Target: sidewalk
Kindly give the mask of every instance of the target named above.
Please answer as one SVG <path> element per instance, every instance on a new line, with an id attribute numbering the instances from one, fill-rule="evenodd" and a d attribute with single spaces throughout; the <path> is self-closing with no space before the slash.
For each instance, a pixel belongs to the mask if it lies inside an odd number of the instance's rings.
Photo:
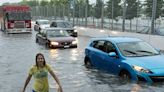
<path id="1" fill-rule="evenodd" d="M 75 27 L 78 31 L 78 35 L 84 36 L 95 37 L 101 37 L 116 36 L 124 36 L 135 37 L 143 40 L 149 43 L 156 48 L 163 50 L 164 50 L 164 43 L 163 39 L 164 41 L 164 36 L 153 35 L 143 34 L 136 33 L 124 32 L 117 31 L 107 30 L 97 29 L 91 28 L 79 27 Z"/>

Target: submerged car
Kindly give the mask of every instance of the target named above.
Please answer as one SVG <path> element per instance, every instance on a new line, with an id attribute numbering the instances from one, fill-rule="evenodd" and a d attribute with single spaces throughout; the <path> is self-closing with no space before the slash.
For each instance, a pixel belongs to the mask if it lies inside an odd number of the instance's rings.
<path id="1" fill-rule="evenodd" d="M 49 20 L 43 19 L 38 19 L 40 20 L 36 20 L 34 27 L 35 32 L 36 31 L 39 31 L 46 28 L 50 27 L 50 24 Z"/>
<path id="2" fill-rule="evenodd" d="M 44 29 L 40 31 L 36 34 L 36 42 L 42 44 L 44 44 L 46 47 L 51 48 L 77 48 L 77 41 L 74 37 L 70 36 L 69 35 L 66 31 L 61 28 L 48 28 Z"/>
<path id="3" fill-rule="evenodd" d="M 137 81 L 141 81 L 140 80 L 149 82 L 153 83 L 152 82 L 164 80 L 164 55 L 160 53 L 160 51 L 156 49 L 147 43 L 141 40 L 141 39 L 129 37 L 108 37 L 106 38 L 93 38 L 90 42 L 90 43 L 85 49 L 85 56 L 84 63 L 86 66 L 87 67 L 94 67 L 101 70 L 104 70 L 115 75 L 117 75 L 123 78 L 130 79 Z"/>
<path id="4" fill-rule="evenodd" d="M 77 37 L 78 36 L 77 31 L 72 25 L 70 22 L 62 20 L 54 20 L 50 23 L 50 27 L 58 27 L 62 28 L 68 32 L 70 36 Z"/>

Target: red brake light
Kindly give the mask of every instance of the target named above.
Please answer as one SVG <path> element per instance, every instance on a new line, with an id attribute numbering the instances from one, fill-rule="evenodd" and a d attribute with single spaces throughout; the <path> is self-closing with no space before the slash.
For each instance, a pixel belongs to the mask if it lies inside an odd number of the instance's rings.
<path id="1" fill-rule="evenodd" d="M 14 28 L 14 23 L 8 22 L 8 28 Z"/>
<path id="2" fill-rule="evenodd" d="M 26 28 L 30 27 L 30 23 L 26 23 L 25 26 L 26 24 Z"/>

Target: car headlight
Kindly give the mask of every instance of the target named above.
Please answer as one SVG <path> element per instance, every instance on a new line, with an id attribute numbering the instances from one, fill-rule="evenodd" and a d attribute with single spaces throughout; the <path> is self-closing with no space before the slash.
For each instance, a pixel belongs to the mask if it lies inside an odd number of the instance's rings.
<path id="1" fill-rule="evenodd" d="M 51 45 L 59 45 L 59 43 L 57 42 L 51 42 Z"/>
<path id="2" fill-rule="evenodd" d="M 71 43 L 73 44 L 77 44 L 77 41 L 76 40 Z"/>
<path id="3" fill-rule="evenodd" d="M 148 69 L 143 68 L 139 66 L 133 65 L 133 67 L 132 65 L 133 69 L 139 72 L 148 73 L 154 73 Z"/>
<path id="4" fill-rule="evenodd" d="M 77 32 L 77 30 L 74 30 L 74 32 Z"/>

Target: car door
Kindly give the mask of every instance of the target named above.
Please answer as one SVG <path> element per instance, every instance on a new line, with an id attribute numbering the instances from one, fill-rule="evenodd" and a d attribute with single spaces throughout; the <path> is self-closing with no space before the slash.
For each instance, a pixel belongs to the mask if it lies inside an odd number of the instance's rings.
<path id="1" fill-rule="evenodd" d="M 95 45 L 94 43 L 92 52 L 90 52 L 91 58 L 92 61 L 94 66 L 98 68 L 103 70 L 107 69 L 107 67 L 104 61 L 104 57 L 105 59 L 104 55 L 105 51 L 104 53 L 103 48 L 105 41 L 101 40 L 97 41 L 94 41 Z"/>
<path id="2" fill-rule="evenodd" d="M 117 74 L 119 72 L 120 68 L 120 62 L 121 64 L 120 59 L 118 55 L 118 50 L 117 52 L 116 48 L 114 44 L 111 43 L 113 42 L 107 41 L 104 43 L 104 49 L 105 53 L 103 59 L 105 65 L 106 63 L 107 68 L 106 66 L 107 71 L 111 72 L 112 73 Z M 117 56 L 118 57 L 113 57 L 109 56 L 109 52 L 110 54 L 111 52 L 115 52 Z"/>

